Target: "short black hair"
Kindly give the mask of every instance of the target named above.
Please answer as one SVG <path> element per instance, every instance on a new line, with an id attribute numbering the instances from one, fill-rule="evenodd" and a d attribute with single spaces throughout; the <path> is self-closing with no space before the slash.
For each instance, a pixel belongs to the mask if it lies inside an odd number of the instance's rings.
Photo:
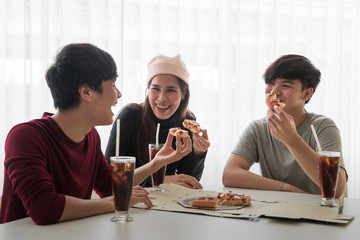
<path id="1" fill-rule="evenodd" d="M 279 78 L 291 80 L 299 79 L 302 84 L 302 90 L 309 88 L 313 88 L 314 93 L 320 81 L 321 72 L 312 64 L 310 60 L 303 56 L 294 54 L 290 54 L 282 56 L 276 60 L 268 67 L 263 76 L 266 84 L 272 83 L 275 79 Z M 305 102 L 305 104 L 309 102 L 310 98 Z"/>
<path id="2" fill-rule="evenodd" d="M 53 64 L 51 65 L 46 74 L 46 80 L 51 92 L 54 102 L 55 109 L 64 110 L 76 107 L 80 102 L 80 95 L 78 90 L 83 84 L 87 84 L 92 89 L 101 93 L 102 93 L 101 85 L 102 81 L 113 80 L 117 78 L 117 68 L 115 62 L 110 54 L 91 44 L 85 43 L 68 44 L 58 53 Z"/>

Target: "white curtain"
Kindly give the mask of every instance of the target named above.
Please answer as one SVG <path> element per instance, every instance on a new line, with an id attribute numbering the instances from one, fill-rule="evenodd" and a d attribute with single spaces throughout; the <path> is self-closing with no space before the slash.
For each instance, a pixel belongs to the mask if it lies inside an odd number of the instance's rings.
<path id="1" fill-rule="evenodd" d="M 168 55 L 181 54 L 189 68 L 191 97 L 190 106 L 202 126 L 208 129 L 211 143 L 202 180 L 203 185 L 220 185 L 224 166 L 243 129 L 253 120 L 265 116 L 263 72 L 270 63 L 283 54 L 294 53 L 308 57 L 322 71 L 322 80 L 314 96 L 306 107 L 307 111 L 321 113 L 333 119 L 341 131 L 344 157 L 349 177 L 348 184 L 348 196 L 360 198 L 360 163 L 355 159 L 359 154 L 360 132 L 360 110 L 356 107 L 360 102 L 360 84 L 356 80 L 360 78 L 360 6 L 357 0 L 49 0 L 0 0 L 0 159 L 4 159 L 4 147 L 6 135 L 13 125 L 35 118 L 39 118 L 44 111 L 54 112 L 51 97 L 44 78 L 45 72 L 60 47 L 72 42 L 90 42 L 111 53 L 117 63 L 119 70 L 118 86 L 124 95 L 115 111 L 128 102 L 142 102 L 145 96 L 146 74 L 146 65 L 151 58 L 160 53 Z M 111 126 L 97 127 L 101 136 L 103 149 L 105 149 Z M 2 193 L 3 168 L 1 163 L 0 174 L 0 190 Z M 259 173 L 259 166 L 253 166 L 252 171 Z"/>

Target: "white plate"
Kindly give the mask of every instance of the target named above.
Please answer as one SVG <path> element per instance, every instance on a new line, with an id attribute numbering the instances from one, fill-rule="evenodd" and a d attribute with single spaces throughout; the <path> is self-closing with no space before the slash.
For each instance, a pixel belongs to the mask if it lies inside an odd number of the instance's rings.
<path id="1" fill-rule="evenodd" d="M 195 196 L 191 197 L 186 197 L 178 199 L 177 202 L 184 207 L 189 208 L 197 209 L 214 210 L 214 211 L 219 210 L 235 210 L 243 208 L 250 205 L 251 204 L 244 206 L 234 206 L 218 205 L 218 207 L 214 208 L 208 208 L 192 207 L 190 203 L 191 201 L 200 197 L 210 197 L 208 196 Z M 215 197 L 214 197 L 215 199 L 217 198 Z"/>

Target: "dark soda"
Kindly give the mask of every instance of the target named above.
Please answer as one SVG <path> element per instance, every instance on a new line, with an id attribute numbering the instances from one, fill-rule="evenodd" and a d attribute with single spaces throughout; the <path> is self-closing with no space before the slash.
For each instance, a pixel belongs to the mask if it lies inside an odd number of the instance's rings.
<path id="1" fill-rule="evenodd" d="M 321 188 L 322 198 L 330 199 L 334 198 L 336 189 L 337 182 L 338 172 L 340 157 L 332 157 L 320 155 L 319 158 L 319 171 Z"/>
<path id="2" fill-rule="evenodd" d="M 112 186 L 114 198 L 115 207 L 116 211 L 121 212 L 128 212 L 129 208 L 133 184 L 134 168 L 135 167 L 133 162 L 111 162 L 112 178 Z"/>
<path id="3" fill-rule="evenodd" d="M 164 179 L 166 171 L 166 166 L 164 166 L 157 171 L 151 175 L 152 181 L 152 185 L 153 187 L 157 187 L 164 182 Z M 160 150 L 162 148 L 163 144 L 159 144 L 157 147 L 156 144 L 149 144 L 149 153 L 150 161 L 153 160 L 156 155 Z"/>

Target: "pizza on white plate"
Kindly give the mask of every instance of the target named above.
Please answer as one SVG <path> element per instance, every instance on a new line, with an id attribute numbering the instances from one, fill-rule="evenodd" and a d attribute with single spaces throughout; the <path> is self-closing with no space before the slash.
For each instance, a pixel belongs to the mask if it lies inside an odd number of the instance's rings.
<path id="1" fill-rule="evenodd" d="M 238 194 L 231 192 L 233 191 L 229 191 L 225 193 L 220 192 L 216 198 L 218 206 L 219 205 L 234 206 L 245 206 L 250 204 L 251 202 L 251 197 L 247 195 L 243 194 Z"/>

